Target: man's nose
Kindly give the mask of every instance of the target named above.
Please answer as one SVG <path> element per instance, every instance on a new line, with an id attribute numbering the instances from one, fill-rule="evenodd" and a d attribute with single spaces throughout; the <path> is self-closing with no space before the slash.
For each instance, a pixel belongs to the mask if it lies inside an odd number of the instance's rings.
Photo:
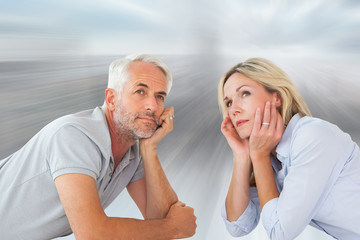
<path id="1" fill-rule="evenodd" d="M 156 111 L 158 107 L 157 104 L 156 98 L 154 96 L 150 96 L 146 98 L 145 103 L 145 109 L 149 111 Z"/>

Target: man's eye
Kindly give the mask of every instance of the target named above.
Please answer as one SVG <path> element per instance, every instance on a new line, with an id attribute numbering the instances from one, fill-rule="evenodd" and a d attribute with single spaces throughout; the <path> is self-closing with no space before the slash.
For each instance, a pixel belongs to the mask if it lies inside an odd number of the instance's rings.
<path id="1" fill-rule="evenodd" d="M 157 98 L 163 101 L 165 100 L 165 99 L 163 95 L 158 95 Z"/>
<path id="2" fill-rule="evenodd" d="M 136 93 L 140 94 L 144 94 L 144 91 L 142 90 L 137 90 Z"/>
<path id="3" fill-rule="evenodd" d="M 232 106 L 232 101 L 229 101 L 225 103 L 226 107 L 228 108 Z"/>

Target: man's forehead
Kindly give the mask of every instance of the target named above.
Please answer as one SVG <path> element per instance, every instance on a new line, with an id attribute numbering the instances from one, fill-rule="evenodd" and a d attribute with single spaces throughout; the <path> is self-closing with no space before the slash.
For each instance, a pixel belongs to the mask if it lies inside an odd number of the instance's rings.
<path id="1" fill-rule="evenodd" d="M 141 64 L 131 65 L 129 68 L 129 78 L 126 84 L 129 87 L 133 87 L 140 86 L 150 88 L 155 88 L 157 92 L 158 91 L 167 91 L 167 83 L 166 78 L 164 74 L 160 68 L 150 63 L 142 62 L 134 62 L 131 64 L 135 63 L 139 63 Z"/>
<path id="2" fill-rule="evenodd" d="M 126 87 L 132 88 L 141 87 L 155 90 L 156 91 L 162 91 L 166 92 L 167 88 L 166 87 L 166 80 L 164 79 L 157 79 L 145 77 L 140 77 L 142 78 L 131 78 L 124 84 L 128 86 Z"/>
<path id="3" fill-rule="evenodd" d="M 159 67 L 152 63 L 139 61 L 135 61 L 131 63 L 130 64 L 128 69 L 129 71 L 129 73 L 136 74 L 142 74 L 140 73 L 146 74 L 150 74 L 150 73 L 162 75 L 165 77 L 165 74 L 163 70 Z"/>

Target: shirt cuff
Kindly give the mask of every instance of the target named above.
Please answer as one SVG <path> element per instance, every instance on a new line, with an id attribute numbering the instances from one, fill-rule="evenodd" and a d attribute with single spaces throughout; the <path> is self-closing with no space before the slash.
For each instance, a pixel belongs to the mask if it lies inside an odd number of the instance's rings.
<path id="1" fill-rule="evenodd" d="M 259 220 L 256 206 L 255 205 L 252 201 L 250 201 L 246 209 L 243 213 L 237 220 L 233 221 L 229 221 L 227 218 L 225 203 L 224 203 L 222 208 L 221 215 L 225 223 L 227 229 L 230 234 L 234 237 L 238 237 L 246 235 L 252 231 L 257 225 Z"/>
<path id="2" fill-rule="evenodd" d="M 268 234 L 268 236 L 271 236 L 272 229 L 274 229 L 275 223 L 276 225 L 279 220 L 279 219 L 277 215 L 277 209 L 278 199 L 280 198 L 274 198 L 266 203 L 263 207 L 262 212 L 262 222 L 265 229 Z"/>
<path id="3" fill-rule="evenodd" d="M 93 171 L 92 170 L 79 167 L 74 167 L 70 168 L 65 168 L 57 170 L 51 173 L 52 175 L 53 180 L 54 180 L 58 177 L 62 175 L 68 174 L 72 174 L 75 173 L 87 175 L 95 179 L 96 181 L 97 177 L 97 174 Z"/>
<path id="4" fill-rule="evenodd" d="M 141 179 L 145 177 L 144 169 L 143 168 L 141 169 L 137 171 L 136 171 L 134 175 L 130 181 L 130 182 L 134 182 Z"/>

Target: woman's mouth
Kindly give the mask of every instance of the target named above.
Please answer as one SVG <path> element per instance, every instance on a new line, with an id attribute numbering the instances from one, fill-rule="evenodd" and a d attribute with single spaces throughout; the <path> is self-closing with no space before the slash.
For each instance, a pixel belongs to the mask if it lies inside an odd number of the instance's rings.
<path id="1" fill-rule="evenodd" d="M 239 120 L 237 121 L 236 122 L 236 126 L 239 127 L 243 125 L 249 121 L 250 120 Z"/>

